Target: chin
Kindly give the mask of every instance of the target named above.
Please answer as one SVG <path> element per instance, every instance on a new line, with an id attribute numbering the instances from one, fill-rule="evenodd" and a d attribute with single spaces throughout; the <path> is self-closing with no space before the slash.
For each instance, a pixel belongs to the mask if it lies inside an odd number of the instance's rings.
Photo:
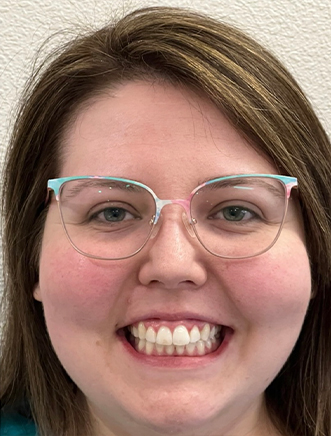
<path id="1" fill-rule="evenodd" d="M 133 422 L 140 423 L 139 428 L 146 428 L 146 433 L 140 433 L 144 436 L 149 433 L 154 436 L 159 434 L 166 435 L 170 434 L 178 436 L 182 436 L 186 435 L 190 436 L 195 435 L 204 436 L 219 435 L 219 432 L 222 427 L 223 416 L 227 418 L 229 415 L 226 411 L 227 407 L 215 403 L 215 395 L 200 394 L 196 392 L 182 391 L 174 390 L 173 393 L 164 393 L 160 392 L 149 402 L 141 402 L 135 410 L 130 413 Z M 135 436 L 139 435 L 139 432 L 135 432 Z"/>
<path id="2" fill-rule="evenodd" d="M 207 431 L 214 418 L 210 412 L 210 414 L 206 414 L 203 409 L 199 409 L 199 407 L 187 405 L 179 405 L 177 404 L 170 408 L 169 407 L 161 409 L 157 406 L 154 407 L 151 413 L 140 415 L 139 420 L 141 424 L 145 429 L 149 429 L 151 433 L 166 435 L 170 434 L 180 436 L 198 434 L 201 436 L 205 434 L 211 436 L 211 433 Z M 136 417 L 134 421 L 139 421 Z"/>

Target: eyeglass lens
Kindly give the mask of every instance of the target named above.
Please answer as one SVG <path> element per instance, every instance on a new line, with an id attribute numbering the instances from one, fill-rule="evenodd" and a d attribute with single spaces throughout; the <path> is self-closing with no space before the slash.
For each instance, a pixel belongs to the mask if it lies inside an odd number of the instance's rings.
<path id="1" fill-rule="evenodd" d="M 268 249 L 277 238 L 285 215 L 287 202 L 285 186 L 280 180 L 260 177 L 239 177 L 232 179 L 217 181 L 207 184 L 196 191 L 191 200 L 191 215 L 193 228 L 202 245 L 210 252 L 221 257 L 237 258 L 253 256 Z M 81 179 L 64 182 L 60 192 L 60 207 L 63 223 L 69 238 L 78 251 L 93 257 L 108 259 L 118 259 L 131 256 L 145 244 L 151 233 L 157 208 L 153 195 L 146 189 L 138 185 L 122 181 L 101 179 Z"/>

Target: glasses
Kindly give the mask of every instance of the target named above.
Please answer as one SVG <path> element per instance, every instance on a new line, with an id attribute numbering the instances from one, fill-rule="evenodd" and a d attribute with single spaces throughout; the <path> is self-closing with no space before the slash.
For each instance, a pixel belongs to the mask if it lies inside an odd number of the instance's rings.
<path id="1" fill-rule="evenodd" d="M 166 205 L 175 204 L 182 206 L 187 214 L 182 215 L 187 228 L 195 236 L 209 253 L 222 258 L 237 259 L 253 257 L 265 252 L 275 244 L 281 232 L 285 219 L 288 203 L 292 188 L 297 187 L 297 179 L 293 177 L 274 175 L 254 174 L 222 177 L 205 182 L 193 190 L 187 199 L 162 200 L 147 186 L 136 181 L 112 177 L 84 176 L 53 179 L 48 181 L 48 191 L 53 190 L 57 200 L 64 229 L 71 244 L 79 253 L 92 258 L 111 260 L 128 258 L 136 254 L 145 246 L 159 222 L 162 210 Z"/>

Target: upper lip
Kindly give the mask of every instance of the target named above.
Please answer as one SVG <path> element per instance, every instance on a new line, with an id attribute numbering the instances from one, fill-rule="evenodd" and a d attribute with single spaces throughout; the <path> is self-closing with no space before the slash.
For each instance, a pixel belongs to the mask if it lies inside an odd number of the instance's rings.
<path id="1" fill-rule="evenodd" d="M 148 320 L 176 321 L 195 320 L 207 323 L 217 325 L 226 325 L 221 320 L 209 315 L 202 315 L 201 313 L 191 312 L 172 312 L 174 313 L 154 311 L 139 316 L 133 317 L 129 317 L 122 323 L 117 324 L 119 329 L 141 322 Z"/>

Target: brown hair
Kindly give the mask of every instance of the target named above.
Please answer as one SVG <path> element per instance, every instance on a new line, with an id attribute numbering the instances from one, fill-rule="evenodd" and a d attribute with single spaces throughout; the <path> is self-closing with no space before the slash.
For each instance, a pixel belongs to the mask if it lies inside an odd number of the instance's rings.
<path id="1" fill-rule="evenodd" d="M 61 135 L 80 104 L 116 83 L 138 79 L 160 79 L 190 87 L 209 98 L 227 117 L 236 129 L 255 146 L 263 150 L 274 162 L 282 174 L 296 176 L 299 182 L 300 200 L 307 238 L 307 249 L 311 263 L 313 297 L 298 342 L 281 372 L 266 390 L 266 404 L 271 417 L 281 433 L 291 436 L 326 436 L 331 434 L 331 224 L 330 217 L 331 191 L 329 187 L 331 172 L 331 152 L 328 138 L 296 82 L 278 61 L 258 44 L 236 29 L 201 15 L 174 8 L 148 8 L 131 13 L 116 23 L 74 40 L 56 52 L 54 59 L 43 64 L 28 84 L 13 132 L 5 167 L 3 192 L 5 288 L 3 302 L 5 320 L 2 343 L 0 399 L 3 405 L 14 405 L 24 399 L 28 401 L 41 436 L 80 436 L 89 433 L 89 418 L 86 405 L 77 388 L 65 372 L 53 350 L 46 330 L 41 304 L 33 299 L 33 288 L 38 279 L 38 259 L 46 210 L 44 206 L 47 180 L 58 175 Z"/>

